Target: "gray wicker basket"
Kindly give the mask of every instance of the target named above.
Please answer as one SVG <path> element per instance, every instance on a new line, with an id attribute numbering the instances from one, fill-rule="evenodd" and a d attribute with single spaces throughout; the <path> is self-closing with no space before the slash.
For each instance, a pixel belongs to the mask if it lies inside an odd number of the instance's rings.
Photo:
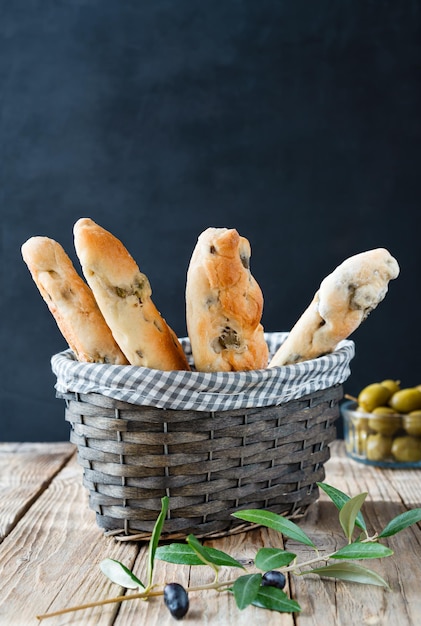
<path id="1" fill-rule="evenodd" d="M 181 341 L 193 371 L 167 372 L 138 367 L 77 362 L 71 350 L 52 356 L 52 368 L 57 377 L 56 394 L 66 401 L 65 416 L 71 426 L 70 440 L 76 444 L 91 507 L 95 511 L 99 527 L 121 540 L 148 539 L 161 508 L 162 496 L 169 496 L 169 510 L 162 534 L 170 539 L 186 537 L 190 532 L 199 537 L 214 537 L 236 532 L 252 526 L 234 518 L 231 514 L 241 508 L 267 509 L 289 517 L 299 517 L 319 496 L 316 483 L 324 479 L 324 463 L 329 459 L 329 444 L 336 436 L 334 421 L 339 417 L 339 402 L 343 394 L 342 385 L 350 373 L 350 362 L 354 355 L 354 343 L 346 340 L 331 354 L 294 365 L 247 372 L 224 372 L 204 373 L 195 371 L 188 337 Z M 266 333 L 269 350 L 273 353 L 285 339 L 287 333 Z"/>
<path id="2" fill-rule="evenodd" d="M 343 395 L 341 384 L 276 406 L 216 412 L 187 411 L 138 406 L 96 394 L 58 393 L 66 402 L 65 417 L 71 425 L 71 441 L 77 445 L 79 461 L 84 470 L 84 483 L 89 491 L 90 506 L 96 513 L 98 526 L 119 539 L 144 540 L 149 538 L 161 506 L 161 497 L 168 495 L 170 503 L 168 518 L 165 522 L 163 536 L 169 539 L 180 538 L 192 533 L 199 537 L 217 537 L 242 530 L 248 526 L 230 515 L 240 508 L 268 509 L 288 517 L 301 516 L 319 496 L 316 482 L 324 480 L 324 464 L 329 458 L 329 444 L 336 436 L 335 421 L 339 415 L 339 402 Z"/>

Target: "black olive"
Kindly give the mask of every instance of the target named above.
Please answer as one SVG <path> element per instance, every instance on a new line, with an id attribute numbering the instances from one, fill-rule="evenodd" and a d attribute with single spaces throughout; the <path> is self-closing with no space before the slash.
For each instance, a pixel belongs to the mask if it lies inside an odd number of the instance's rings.
<path id="1" fill-rule="evenodd" d="M 164 601 L 172 616 L 178 619 L 182 619 L 186 614 L 189 608 L 189 602 L 188 595 L 183 586 L 177 583 L 170 583 L 164 586 Z"/>
<path id="2" fill-rule="evenodd" d="M 285 588 L 286 580 L 285 576 L 282 572 L 276 571 L 270 571 L 265 573 L 262 577 L 261 586 L 272 586 L 281 589 Z"/>

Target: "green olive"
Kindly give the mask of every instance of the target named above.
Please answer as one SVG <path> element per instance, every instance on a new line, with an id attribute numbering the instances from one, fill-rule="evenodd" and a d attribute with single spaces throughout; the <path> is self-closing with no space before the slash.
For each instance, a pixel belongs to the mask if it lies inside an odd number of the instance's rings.
<path id="1" fill-rule="evenodd" d="M 393 442 L 392 437 L 386 436 L 379 434 L 372 434 L 367 438 L 366 447 L 366 459 L 374 461 L 381 461 L 386 460 L 390 456 Z"/>
<path id="2" fill-rule="evenodd" d="M 374 431 L 381 434 L 391 436 L 398 432 L 402 425 L 401 415 L 396 414 L 393 408 L 385 406 L 387 407 L 376 407 L 371 414 L 373 416 L 368 419 L 368 426 Z"/>
<path id="3" fill-rule="evenodd" d="M 391 395 L 391 391 L 380 383 L 372 383 L 363 389 L 358 396 L 358 404 L 362 410 L 371 413 L 375 407 L 387 404 Z"/>
<path id="4" fill-rule="evenodd" d="M 391 394 L 395 393 L 400 390 L 400 380 L 386 379 L 385 380 L 381 381 L 380 385 L 381 384 L 386 387 L 390 390 Z"/>
<path id="5" fill-rule="evenodd" d="M 368 418 L 370 414 L 368 414 L 359 407 L 357 407 L 351 416 L 351 421 L 354 428 L 363 430 L 368 431 Z"/>
<path id="6" fill-rule="evenodd" d="M 365 456 L 366 445 L 366 441 L 369 433 L 367 429 L 364 424 L 363 427 L 358 427 L 352 428 L 347 432 L 346 437 L 346 448 L 348 452 L 356 454 L 360 456 Z"/>
<path id="7" fill-rule="evenodd" d="M 354 440 L 354 446 L 355 452 L 359 455 L 365 456 L 366 452 L 366 448 L 368 435 L 368 431 L 364 429 L 359 429 L 355 431 Z"/>
<path id="8" fill-rule="evenodd" d="M 392 453 L 397 462 L 416 462 L 421 460 L 421 440 L 411 436 L 401 436 L 394 439 L 392 447 Z"/>
<path id="9" fill-rule="evenodd" d="M 421 436 L 421 410 L 411 411 L 409 414 L 403 416 L 403 426 L 408 435 L 417 436 Z"/>
<path id="10" fill-rule="evenodd" d="M 399 390 L 391 396 L 388 403 L 396 412 L 401 413 L 409 413 L 415 410 L 421 409 L 421 391 L 415 387 Z"/>
<path id="11" fill-rule="evenodd" d="M 345 445 L 346 451 L 351 453 L 355 452 L 355 434 L 352 432 L 348 432 L 345 436 Z"/>

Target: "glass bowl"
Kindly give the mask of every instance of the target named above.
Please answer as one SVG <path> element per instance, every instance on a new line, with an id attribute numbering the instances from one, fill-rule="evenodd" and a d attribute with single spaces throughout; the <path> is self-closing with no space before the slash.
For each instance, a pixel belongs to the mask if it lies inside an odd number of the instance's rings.
<path id="1" fill-rule="evenodd" d="M 384 468 L 396 468 L 400 469 L 421 468 L 421 418 L 405 414 L 379 415 L 358 410 L 357 403 L 352 401 L 344 401 L 340 408 L 343 419 L 344 436 L 347 455 L 358 462 Z"/>

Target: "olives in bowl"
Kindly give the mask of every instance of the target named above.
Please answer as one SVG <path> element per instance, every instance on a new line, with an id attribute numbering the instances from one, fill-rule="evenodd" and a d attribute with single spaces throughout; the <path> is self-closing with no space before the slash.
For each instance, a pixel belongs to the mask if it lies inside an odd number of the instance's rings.
<path id="1" fill-rule="evenodd" d="M 398 468 L 421 468 L 421 387 L 401 388 L 399 381 L 387 380 L 380 383 L 373 383 L 362 390 L 356 399 L 346 395 L 347 400 L 340 406 L 343 419 L 345 444 L 347 455 L 358 461 L 381 467 Z"/>

